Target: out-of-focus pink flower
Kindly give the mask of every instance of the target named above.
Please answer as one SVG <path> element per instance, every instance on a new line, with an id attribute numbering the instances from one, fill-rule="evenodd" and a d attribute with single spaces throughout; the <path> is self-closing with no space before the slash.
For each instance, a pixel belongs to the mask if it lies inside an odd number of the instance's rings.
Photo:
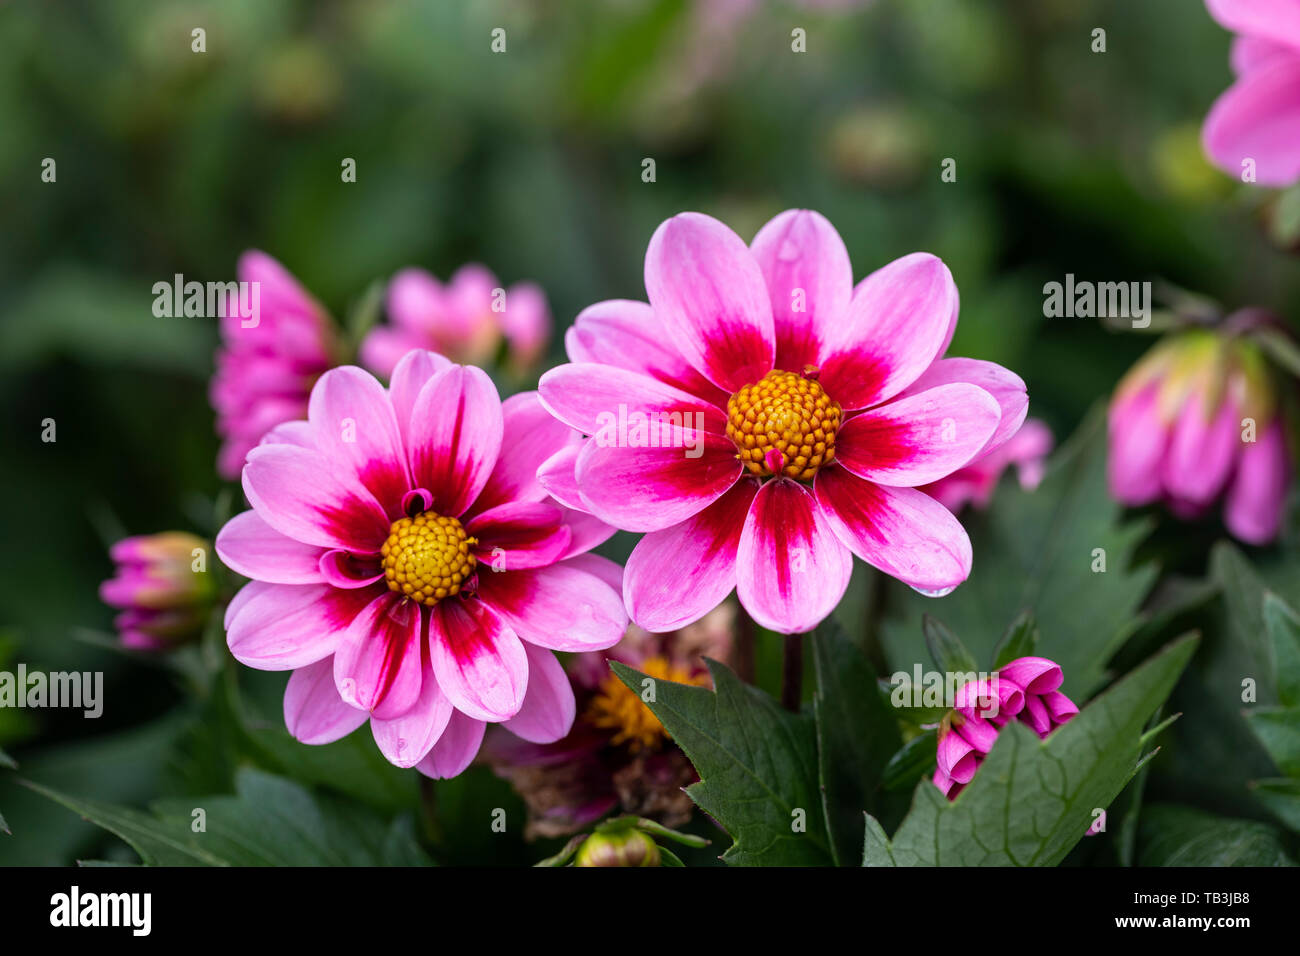
<path id="1" fill-rule="evenodd" d="M 305 416 L 308 397 L 315 380 L 336 362 L 338 347 L 328 315 L 279 262 L 259 250 L 251 250 L 241 255 L 236 272 L 241 283 L 258 284 L 258 315 L 241 315 L 233 301 L 225 304 L 220 320 L 222 346 L 216 354 L 216 369 L 210 388 L 210 400 L 216 412 L 216 430 L 222 441 L 217 467 L 220 476 L 231 481 L 239 476 L 247 454 L 273 426 Z"/>
<path id="2" fill-rule="evenodd" d="M 1026 421 L 1009 441 L 939 481 L 921 488 L 956 514 L 969 502 L 982 509 L 988 506 L 1003 472 L 1008 466 L 1016 466 L 1020 486 L 1028 491 L 1036 488 L 1043 476 L 1047 456 L 1053 447 L 1053 436 L 1046 424 L 1036 419 Z"/>
<path id="3" fill-rule="evenodd" d="M 633 625 L 622 642 L 607 652 L 574 655 L 567 668 L 578 702 L 575 727 L 564 739 L 548 745 L 531 744 L 495 730 L 489 732 L 483 754 L 498 775 L 510 781 L 528 805 L 527 838 L 570 835 L 613 810 L 650 818 L 670 827 L 685 823 L 692 813 L 692 802 L 682 789 L 697 780 L 693 767 L 646 704 L 609 669 L 608 660 L 619 660 L 654 678 L 709 687 L 710 681 L 702 657 L 726 662 L 733 643 L 734 605 L 726 602 L 686 629 L 665 634 L 650 634 Z"/>
<path id="4" fill-rule="evenodd" d="M 566 449 L 542 467 L 541 479 L 558 499 L 625 530 L 646 532 L 628 561 L 623 592 L 633 620 L 650 631 L 670 631 L 699 619 L 735 588 L 742 606 L 763 626 L 785 633 L 810 631 L 833 610 L 847 588 L 853 555 L 927 594 L 948 593 L 970 575 L 971 547 L 965 531 L 950 511 L 918 488 L 937 481 L 1006 442 L 1022 424 L 1028 400 L 1022 379 L 994 363 L 958 358 L 941 359 L 956 326 L 959 294 L 946 266 L 932 254 L 908 254 L 854 284 L 847 250 L 832 225 L 818 213 L 790 209 L 763 226 L 750 247 L 718 220 L 691 212 L 663 222 L 651 239 L 644 266 L 649 303 L 618 300 L 595 304 L 581 313 L 565 339 L 571 363 L 545 373 L 539 387 L 542 400 L 557 417 L 592 438 L 583 447 Z"/>
<path id="5" fill-rule="evenodd" d="M 399 361 L 387 390 L 369 373 L 351 366 L 327 371 L 312 390 L 307 420 L 281 425 L 249 455 L 241 480 L 252 509 L 233 518 L 216 537 L 217 553 L 230 568 L 252 579 L 233 599 L 226 613 L 227 645 L 241 663 L 263 670 L 293 670 L 283 702 L 289 732 L 307 744 L 329 743 L 368 723 L 385 758 L 433 777 L 454 777 L 474 758 L 488 723 L 500 723 L 526 741 L 549 742 L 565 737 L 573 722 L 576 700 L 554 652 L 605 649 L 618 641 L 627 626 L 616 564 L 585 552 L 611 535 L 612 529 L 550 501 L 535 475 L 545 456 L 580 437 L 545 413 L 532 392 L 501 400 L 486 373 L 416 350 Z"/>
<path id="6" fill-rule="evenodd" d="M 1202 136 L 1205 149 L 1214 164 L 1235 177 L 1242 177 L 1246 161 L 1253 161 L 1256 183 L 1275 187 L 1286 186 L 1300 180 L 1300 0 L 1206 0 L 1210 13 L 1219 23 L 1236 34 L 1230 59 L 1238 80 L 1216 100 L 1205 121 Z"/>
<path id="7" fill-rule="evenodd" d="M 509 360 L 521 371 L 534 364 L 544 352 L 550 336 L 552 321 L 544 294 L 537 284 L 522 281 L 505 290 L 489 270 L 473 263 L 460 268 L 445 285 L 423 269 L 408 268 L 395 275 L 388 288 L 387 309 L 392 324 L 372 329 L 363 341 L 360 353 L 362 362 L 375 373 L 389 378 L 400 359 L 412 349 L 430 349 L 461 363 L 482 364 L 493 361 L 502 338 L 507 342 Z"/>
<path id="8" fill-rule="evenodd" d="M 209 543 L 200 537 L 184 532 L 173 531 L 121 539 L 110 548 L 109 555 L 117 565 L 114 577 L 104 582 L 100 588 L 101 599 L 110 606 L 121 610 L 114 623 L 123 645 L 136 650 L 160 651 L 186 643 L 200 636 L 214 600 L 215 586 L 207 567 Z"/>
<path id="9" fill-rule="evenodd" d="M 1190 520 L 1202 516 L 1223 495 L 1225 525 L 1234 536 L 1250 544 L 1265 544 L 1279 533 L 1291 474 L 1285 426 L 1273 376 L 1259 347 L 1248 339 L 1218 331 L 1199 329 L 1171 335 L 1156 346 L 1123 378 L 1110 405 L 1108 474 L 1111 494 L 1124 505 L 1139 506 L 1162 500 L 1176 516 Z M 1247 312 L 1229 318 L 1229 327 Z"/>
<path id="10" fill-rule="evenodd" d="M 1023 657 L 1005 664 L 993 678 L 966 683 L 958 690 L 953 709 L 945 717 L 938 730 L 937 766 L 933 778 L 934 784 L 952 800 L 972 780 L 980 765 L 991 751 L 1000 730 L 1013 719 L 1029 726 L 1042 739 L 1078 713 L 1078 707 L 1058 690 L 1064 678 L 1060 667 L 1053 661 L 1038 657 Z"/>

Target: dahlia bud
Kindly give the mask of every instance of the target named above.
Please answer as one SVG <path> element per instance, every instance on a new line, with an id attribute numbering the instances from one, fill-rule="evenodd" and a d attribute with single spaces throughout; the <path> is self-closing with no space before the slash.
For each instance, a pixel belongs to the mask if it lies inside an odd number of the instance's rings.
<path id="1" fill-rule="evenodd" d="M 116 575 L 101 585 L 100 596 L 105 603 L 122 611 L 114 622 L 124 646 L 140 650 L 162 650 L 197 637 L 201 632 L 215 595 L 215 583 L 206 566 L 210 545 L 202 538 L 183 532 L 165 532 L 158 534 L 132 537 L 120 540 L 110 548 L 110 556 L 117 565 Z"/>
<path id="2" fill-rule="evenodd" d="M 941 721 L 938 729 L 937 766 L 932 782 L 952 800 L 973 778 L 979 766 L 991 751 L 1001 728 L 1014 719 L 1028 725 L 1042 739 L 1079 712 L 1077 706 L 1058 690 L 1064 678 L 1059 665 L 1044 658 L 1023 656 L 1003 666 L 993 678 L 969 682 L 957 690 L 953 708 Z"/>
<path id="3" fill-rule="evenodd" d="M 629 828 L 603 832 L 596 832 L 586 839 L 578 850 L 575 865 L 579 867 L 646 867 L 659 866 L 661 862 L 661 850 L 649 835 L 636 829 Z"/>
<path id="4" fill-rule="evenodd" d="M 1110 407 L 1108 479 L 1112 495 L 1124 505 L 1139 506 L 1160 500 L 1178 517 L 1195 518 L 1205 514 L 1221 495 L 1224 499 L 1224 521 L 1232 535 L 1250 544 L 1265 544 L 1278 534 L 1291 473 L 1283 416 L 1276 380 L 1260 346 L 1249 335 L 1249 328 L 1261 324 L 1258 310 L 1244 310 L 1229 318 L 1219 330 L 1194 329 L 1170 336 L 1156 346 L 1122 379 Z"/>

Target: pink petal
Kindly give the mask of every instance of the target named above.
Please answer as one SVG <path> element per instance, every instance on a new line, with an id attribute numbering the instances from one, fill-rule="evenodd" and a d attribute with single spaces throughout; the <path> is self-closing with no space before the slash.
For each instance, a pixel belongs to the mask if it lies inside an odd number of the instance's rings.
<path id="1" fill-rule="evenodd" d="M 581 443 L 581 436 L 552 415 L 542 403 L 536 391 L 512 395 L 503 402 L 503 452 L 499 457 L 486 485 L 473 506 L 477 512 L 513 501 L 543 501 L 548 495 L 539 479 L 538 471 L 547 460 L 568 446 L 575 450 Z"/>
<path id="2" fill-rule="evenodd" d="M 652 238 L 646 254 L 645 279 L 649 301 L 667 336 L 680 348 L 685 358 L 709 380 L 729 393 L 758 380 L 772 369 L 775 351 L 772 311 L 762 274 L 754 258 L 741 239 L 719 221 L 699 213 L 682 213 L 662 223 Z"/>
<path id="3" fill-rule="evenodd" d="M 915 381 L 900 393 L 900 398 L 918 394 L 939 385 L 962 382 L 977 386 L 992 395 L 999 405 L 1000 417 L 997 428 L 980 455 L 987 454 L 1009 442 L 1019 431 L 1026 418 L 1028 406 L 1028 398 L 1025 384 L 1019 376 L 996 363 L 968 358 L 944 358 L 936 361 Z M 1050 449 L 1050 431 L 1048 437 Z"/>
<path id="4" fill-rule="evenodd" d="M 937 767 L 957 783 L 969 783 L 978 767 L 977 751 L 958 734 L 949 731 L 938 743 L 937 752 Z"/>
<path id="5" fill-rule="evenodd" d="M 954 723 L 953 733 L 957 733 L 977 751 L 985 754 L 990 753 L 998 735 L 998 728 L 988 721 L 980 717 L 964 717 L 959 727 Z"/>
<path id="6" fill-rule="evenodd" d="M 1272 63 L 1279 59 L 1287 59 L 1296 57 L 1298 52 L 1296 47 L 1257 36 L 1236 36 L 1233 41 L 1231 49 L 1231 63 L 1234 73 L 1239 76 Z"/>
<path id="7" fill-rule="evenodd" d="M 947 591 L 968 578 L 973 558 L 969 538 L 957 519 L 938 502 L 918 490 L 875 485 L 834 466 L 817 474 L 814 488 L 821 516 L 851 551 L 871 565 L 923 592 Z"/>
<path id="8" fill-rule="evenodd" d="M 385 390 L 373 376 L 359 368 L 348 366 L 328 370 L 314 386 L 309 403 L 309 416 L 317 449 L 329 460 L 334 476 L 347 485 L 360 484 L 370 491 L 392 521 L 401 516 L 402 497 L 412 486 L 395 414 Z"/>
<path id="9" fill-rule="evenodd" d="M 587 506 L 583 501 L 576 480 L 576 463 L 584 444 L 580 443 L 565 447 L 544 461 L 537 471 L 537 480 L 549 495 L 564 506 L 580 511 L 585 511 Z"/>
<path id="10" fill-rule="evenodd" d="M 1300 52 L 1300 10 L 1293 0 L 1207 0 L 1207 6 L 1214 19 L 1228 29 L 1236 33 L 1262 36 L 1290 46 Z"/>
<path id="11" fill-rule="evenodd" d="M 337 691 L 334 681 L 332 659 L 326 658 L 295 670 L 290 678 L 285 692 L 283 709 L 286 727 L 294 738 L 305 744 L 318 745 L 330 743 L 342 738 L 361 726 L 369 716 L 367 712 L 344 703 Z"/>
<path id="12" fill-rule="evenodd" d="M 788 479 L 775 479 L 763 485 L 754 497 L 743 526 L 736 558 L 737 592 L 741 604 L 760 625 L 784 634 L 808 632 L 830 614 L 846 591 L 852 568 L 852 555 L 818 516 L 814 496 L 806 487 Z"/>
<path id="13" fill-rule="evenodd" d="M 719 604 L 736 585 L 736 561 L 741 534 L 758 488 L 755 482 L 743 479 L 707 508 L 677 525 L 645 535 L 631 552 L 624 577 L 623 594 L 632 620 L 649 632 L 670 632 L 697 621 Z"/>
<path id="14" fill-rule="evenodd" d="M 477 515 L 466 524 L 465 531 L 480 542 L 475 552 L 480 562 L 479 575 L 546 566 L 557 561 L 567 553 L 571 538 L 568 526 L 563 523 L 563 512 L 558 506 L 541 502 L 520 501 L 500 505 Z"/>
<path id="15" fill-rule="evenodd" d="M 241 589 L 238 611 L 227 618 L 227 642 L 233 656 L 245 665 L 262 670 L 286 670 L 298 668 L 334 654 L 353 620 L 377 594 L 375 590 L 343 591 L 323 584 L 303 585 L 269 584 L 254 580 Z"/>
<path id="16" fill-rule="evenodd" d="M 268 431 L 257 444 L 288 444 L 316 450 L 314 433 L 310 423 L 305 420 L 285 421 Z"/>
<path id="17" fill-rule="evenodd" d="M 565 737 L 572 728 L 576 713 L 575 695 L 568 676 L 553 652 L 525 642 L 524 647 L 528 660 L 528 685 L 522 706 L 515 716 L 502 724 L 505 728 L 525 740 L 540 744 L 552 743 Z"/>
<path id="18" fill-rule="evenodd" d="M 1021 722 L 1032 728 L 1039 737 L 1046 737 L 1053 727 L 1044 702 L 1039 696 L 1031 694 L 1026 696 L 1026 705 L 1017 718 Z"/>
<path id="19" fill-rule="evenodd" d="M 937 386 L 854 416 L 841 426 L 836 443 L 836 459 L 844 467 L 865 480 L 892 486 L 913 487 L 940 479 L 967 464 L 986 446 L 998 426 L 1000 411 L 997 401 L 981 388 L 964 382 Z"/>
<path id="20" fill-rule="evenodd" d="M 252 509 L 233 516 L 219 532 L 215 541 L 215 549 L 224 564 L 237 573 L 252 579 L 281 584 L 304 584 L 321 582 L 322 577 L 317 564 L 324 549 L 294 540 L 275 530 Z"/>
<path id="21" fill-rule="evenodd" d="M 389 396 L 409 458 L 411 446 L 411 417 L 417 399 L 424 385 L 438 373 L 452 367 L 453 362 L 438 353 L 424 350 L 408 351 L 396 365 L 391 377 Z"/>
<path id="22" fill-rule="evenodd" d="M 1108 416 L 1109 445 L 1108 480 L 1111 495 L 1122 504 L 1132 506 L 1148 504 L 1161 496 L 1160 466 L 1168 443 L 1168 430 L 1160 420 L 1158 405 L 1158 383 L 1153 383 L 1130 393 L 1117 396 L 1111 405 Z"/>
<path id="23" fill-rule="evenodd" d="M 508 342 L 510 359 L 518 366 L 529 366 L 539 359 L 549 340 L 553 324 L 545 295 L 539 286 L 531 282 L 519 282 L 511 286 L 506 292 L 506 310 L 499 315 L 501 331 Z"/>
<path id="24" fill-rule="evenodd" d="M 417 769 L 423 774 L 434 779 L 447 779 L 457 776 L 467 768 L 477 754 L 482 741 L 486 725 L 483 721 L 472 718 L 458 711 L 454 711 L 444 732 L 427 756 L 417 765 Z"/>
<path id="25" fill-rule="evenodd" d="M 357 616 L 344 635 L 334 657 L 334 675 L 339 694 L 346 703 L 370 712 L 384 720 L 402 715 L 416 703 L 421 691 L 421 613 L 418 605 L 385 588 L 380 596 L 374 598 Z"/>
<path id="26" fill-rule="evenodd" d="M 279 532 L 305 544 L 364 553 L 378 551 L 388 534 L 390 523 L 383 509 L 369 491 L 358 484 L 346 485 L 336 474 L 334 464 L 319 452 L 287 444 L 260 445 L 250 452 L 241 478 L 245 494 L 261 518 Z"/>
<path id="27" fill-rule="evenodd" d="M 372 733 L 378 747 L 390 763 L 403 768 L 415 766 L 428 754 L 445 730 L 454 710 L 450 701 L 441 691 L 430 666 L 426 663 L 423 668 L 420 694 L 415 704 L 401 716 L 386 720 L 372 716 L 370 722 Z"/>
<path id="28" fill-rule="evenodd" d="M 426 270 L 409 266 L 395 274 L 388 285 L 386 299 L 386 311 L 391 320 L 403 329 L 420 332 L 430 339 L 440 316 L 448 311 L 447 295 L 440 282 Z"/>
<path id="29" fill-rule="evenodd" d="M 676 430 L 684 427 L 724 435 L 727 419 L 722 411 L 686 392 L 637 372 L 605 365 L 585 364 L 565 364 L 545 373 L 538 384 L 541 400 L 554 416 L 578 431 L 604 444 L 682 444 Z M 644 436 L 637 435 L 637 422 L 644 422 Z"/>
<path id="30" fill-rule="evenodd" d="M 391 379 L 396 367 L 407 354 L 413 351 L 427 349 L 431 343 L 428 338 L 407 329 L 391 326 L 376 326 L 367 332 L 359 348 L 358 359 L 365 368 L 386 379 Z"/>
<path id="31" fill-rule="evenodd" d="M 1050 715 L 1054 724 L 1063 724 L 1079 713 L 1079 708 L 1065 695 L 1057 691 L 1052 691 L 1042 695 L 1042 700 Z"/>
<path id="32" fill-rule="evenodd" d="M 1048 659 L 1033 656 L 1020 658 L 1003 665 L 998 672 L 999 678 L 1023 689 L 1027 696 L 1040 695 L 1058 689 L 1064 679 L 1060 666 Z"/>
<path id="33" fill-rule="evenodd" d="M 580 313 L 565 337 L 567 354 L 573 363 L 595 363 L 636 371 L 718 406 L 725 406 L 729 394 L 712 384 L 691 365 L 665 336 L 648 303 L 626 300 L 609 300 L 592 305 Z"/>
<path id="34" fill-rule="evenodd" d="M 726 436 L 690 431 L 682 437 L 692 448 L 605 447 L 589 439 L 577 459 L 576 478 L 586 509 L 605 521 L 624 530 L 651 531 L 669 527 L 699 512 L 725 493 L 743 473 L 734 445 Z M 690 457 L 696 450 L 700 457 Z"/>
<path id="35" fill-rule="evenodd" d="M 1241 445 L 1236 405 L 1230 398 L 1223 401 L 1216 411 L 1204 408 L 1208 397 L 1203 390 L 1192 393 L 1172 426 L 1167 452 L 1162 463 L 1161 473 L 1162 483 L 1167 493 L 1193 507 L 1206 506 L 1219 495 L 1227 481 Z"/>
<path id="36" fill-rule="evenodd" d="M 1300 137 L 1294 133 L 1300 125 L 1300 56 L 1299 52 L 1295 57 L 1277 59 L 1240 77 L 1213 105 L 1203 125 L 1202 140 L 1206 152 L 1215 164 L 1230 175 L 1241 178 L 1244 160 L 1254 160 L 1255 181 L 1264 186 L 1283 187 L 1300 180 Z"/>
<path id="37" fill-rule="evenodd" d="M 495 387 L 485 372 L 475 367 L 456 365 L 438 373 L 423 386 L 412 412 L 409 451 L 415 486 L 430 489 L 434 496 L 433 510 L 442 515 L 459 517 L 472 504 L 486 485 L 501 450 L 504 424 L 501 404 Z"/>
<path id="38" fill-rule="evenodd" d="M 957 291 L 950 272 L 939 258 L 925 253 L 915 253 L 893 261 L 865 278 L 856 288 L 843 320 L 826 328 L 821 361 L 821 384 L 846 410 L 864 408 L 890 399 L 917 380 L 946 347 L 957 307 Z"/>
<path id="39" fill-rule="evenodd" d="M 798 371 L 819 361 L 824 330 L 845 321 L 853 289 L 851 264 L 844 243 L 834 228 L 819 212 L 795 209 L 783 212 L 767 223 L 755 237 L 750 249 L 763 274 L 769 294 L 774 321 L 776 346 L 776 367 Z"/>
<path id="40" fill-rule="evenodd" d="M 561 560 L 581 555 L 602 544 L 614 535 L 617 529 L 592 515 L 581 511 L 565 508 L 563 521 L 570 534 L 569 545 L 561 556 Z"/>
<path id="41" fill-rule="evenodd" d="M 528 681 L 529 665 L 523 645 L 515 631 L 482 600 L 471 599 L 463 600 L 451 599 L 435 605 L 430 616 L 429 643 L 432 665 L 440 687 L 458 711 L 480 720 L 497 722 L 513 717 L 521 709 Z"/>
<path id="42" fill-rule="evenodd" d="M 550 567 L 499 574 L 486 574 L 479 577 L 479 598 L 490 606 L 526 642 L 559 651 L 588 651 L 608 648 L 620 640 L 627 628 L 627 616 L 620 593 L 582 563 L 596 556 L 582 556 Z"/>
<path id="43" fill-rule="evenodd" d="M 1281 419 L 1275 418 L 1258 436 L 1256 442 L 1243 444 L 1236 473 L 1229 488 L 1225 503 L 1225 522 L 1230 532 L 1239 539 L 1250 544 L 1266 544 L 1278 535 L 1282 522 L 1291 470 Z"/>
<path id="44" fill-rule="evenodd" d="M 624 568 L 614 561 L 596 554 L 578 554 L 564 560 L 562 565 L 587 572 L 604 582 L 617 594 L 623 594 L 623 582 Z"/>

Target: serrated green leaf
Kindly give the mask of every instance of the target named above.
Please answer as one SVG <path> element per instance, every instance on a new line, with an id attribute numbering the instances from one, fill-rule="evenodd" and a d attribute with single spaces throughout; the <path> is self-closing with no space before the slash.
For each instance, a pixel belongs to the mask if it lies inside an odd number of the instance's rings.
<path id="1" fill-rule="evenodd" d="M 1151 807 L 1144 814 L 1139 827 L 1139 866 L 1219 867 L 1238 866 L 1294 866 L 1282 843 L 1280 831 L 1263 823 L 1229 819 L 1185 807 L 1167 805 Z"/>
<path id="2" fill-rule="evenodd" d="M 1258 707 L 1244 712 L 1248 725 L 1281 772 L 1290 777 L 1300 777 L 1300 707 Z"/>
<path id="3" fill-rule="evenodd" d="M 1014 720 L 1006 726 L 972 782 L 951 802 L 928 781 L 919 783 L 910 813 L 887 846 L 868 839 L 864 865 L 1054 865 L 1060 862 L 1093 823 L 1093 809 L 1108 806 L 1138 770 L 1142 756 L 1140 736 L 1150 716 L 1165 700 L 1196 648 L 1197 637 L 1190 635 L 1175 641 L 1094 700 L 1073 719 L 1042 741 L 1026 726 Z"/>
<path id="4" fill-rule="evenodd" d="M 1268 593 L 1264 597 L 1263 615 L 1264 623 L 1272 645 L 1277 690 L 1280 703 L 1289 706 L 1300 706 L 1300 617 L 1276 594 Z"/>
<path id="5" fill-rule="evenodd" d="M 941 621 L 926 613 L 922 618 L 922 630 L 927 649 L 937 669 L 948 674 L 958 674 L 975 673 L 978 669 L 975 658 L 965 646 L 957 635 Z"/>
<path id="6" fill-rule="evenodd" d="M 814 712 L 817 737 L 818 772 L 832 855 L 837 866 L 855 862 L 862 843 L 863 810 L 885 816 L 883 785 L 884 768 L 902 742 L 896 716 L 875 691 L 876 676 L 867 660 L 832 617 L 817 628 L 812 638 L 816 686 Z"/>
<path id="7" fill-rule="evenodd" d="M 1155 566 L 1128 567 L 1134 548 L 1148 530 L 1145 522 L 1120 523 L 1120 510 L 1108 493 L 1105 474 L 1106 444 L 1104 408 L 1092 412 L 1068 444 L 1055 455 L 1039 488 L 1029 492 L 1009 481 L 1002 483 L 991 509 L 961 515 L 972 541 L 975 558 L 970 578 L 945 597 L 929 599 L 904 586 L 893 584 L 888 596 L 892 614 L 883 626 L 883 641 L 891 667 L 905 671 L 922 658 L 917 637 L 923 612 L 944 620 L 979 661 L 990 661 L 1006 624 L 1026 609 L 1034 615 L 1041 633 L 1036 653 L 1060 663 L 1064 674 L 1063 692 L 1079 700 L 1102 684 L 1106 662 L 1142 622 L 1138 609 L 1158 573 Z M 1094 570 L 1104 557 L 1105 571 Z"/>
<path id="8" fill-rule="evenodd" d="M 1031 611 L 1023 610 L 1008 628 L 1002 639 L 994 650 L 993 659 L 993 670 L 996 671 L 1010 662 L 1026 656 L 1034 656 L 1039 636 L 1038 627 Z"/>
<path id="9" fill-rule="evenodd" d="M 1258 801 L 1291 830 L 1300 833 L 1300 779 L 1290 778 L 1271 779 L 1252 781 L 1251 789 Z"/>
<path id="10" fill-rule="evenodd" d="M 702 779 L 686 790 L 693 800 L 725 828 L 734 842 L 721 858 L 734 865 L 826 865 L 831 858 L 817 783 L 817 761 L 813 722 L 807 716 L 786 712 L 767 693 L 743 683 L 724 665 L 708 660 L 715 691 L 659 680 L 655 682 L 655 700 L 647 704 L 691 761 Z M 610 666 L 629 688 L 640 694 L 645 676 L 614 660 Z M 795 827 L 801 820 L 802 832 Z"/>

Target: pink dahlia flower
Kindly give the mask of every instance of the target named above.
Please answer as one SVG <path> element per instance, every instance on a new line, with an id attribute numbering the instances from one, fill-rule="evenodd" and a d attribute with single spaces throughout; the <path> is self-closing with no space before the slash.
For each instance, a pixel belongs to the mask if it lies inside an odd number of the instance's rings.
<path id="1" fill-rule="evenodd" d="M 1224 520 L 1229 532 L 1244 542 L 1260 545 L 1272 540 L 1280 530 L 1291 472 L 1284 422 L 1273 380 L 1260 348 L 1249 340 L 1203 329 L 1170 336 L 1154 347 L 1122 380 L 1109 407 L 1109 484 L 1112 495 L 1124 505 L 1139 506 L 1162 500 L 1179 518 L 1200 518 L 1222 495 Z"/>
<path id="2" fill-rule="evenodd" d="M 1053 447 L 1053 436 L 1045 423 L 1035 419 L 1026 421 L 1011 439 L 945 478 L 921 488 L 955 513 L 971 502 L 980 510 L 988 506 L 1003 472 L 1010 466 L 1015 466 L 1020 486 L 1027 491 L 1037 487 L 1043 477 L 1047 456 Z"/>
<path id="3" fill-rule="evenodd" d="M 939 726 L 937 764 L 933 783 L 951 800 L 970 782 L 979 766 L 991 751 L 1000 730 L 1013 719 L 1029 726 L 1042 739 L 1078 713 L 1078 707 L 1058 690 L 1064 678 L 1060 667 L 1053 661 L 1038 657 L 1023 657 L 1005 664 L 992 679 L 975 681 L 964 685 L 958 690 L 954 706 Z"/>
<path id="4" fill-rule="evenodd" d="M 854 286 L 847 251 L 833 227 L 816 212 L 790 210 L 766 224 L 749 247 L 725 225 L 707 216 L 687 212 L 662 223 L 650 242 L 644 270 L 649 302 L 607 301 L 586 308 L 566 337 L 570 363 L 544 374 L 539 388 L 543 403 L 560 419 L 592 438 L 563 450 L 544 465 L 540 478 L 558 499 L 625 530 L 647 532 L 630 555 L 623 592 L 632 618 L 649 632 L 674 630 L 702 617 L 735 587 L 741 604 L 763 626 L 785 633 L 809 631 L 831 612 L 848 586 L 852 554 L 924 592 L 945 594 L 969 576 L 970 540 L 951 512 L 917 488 L 937 481 L 1007 441 L 1022 423 L 1028 402 L 1022 380 L 994 363 L 941 358 L 956 326 L 959 299 L 951 275 L 939 258 L 919 253 L 897 259 Z"/>
<path id="5" fill-rule="evenodd" d="M 1237 81 L 1216 100 L 1205 121 L 1202 134 L 1205 150 L 1214 163 L 1231 175 L 1241 177 L 1246 160 L 1253 160 L 1256 183 L 1271 186 L 1286 186 L 1300 180 L 1300 0 L 1206 0 L 1210 13 L 1220 24 L 1236 33 L 1231 58 Z"/>
<path id="6" fill-rule="evenodd" d="M 222 441 L 217 464 L 219 474 L 228 481 L 238 478 L 248 452 L 276 425 L 304 417 L 311 388 L 321 374 L 335 364 L 337 347 L 331 323 L 324 310 L 279 262 L 262 252 L 253 249 L 241 255 L 237 269 L 239 282 L 258 285 L 258 315 L 244 317 L 232 303 L 225 306 L 220 321 L 222 344 L 216 355 L 216 371 L 210 386 L 210 400 L 216 412 L 216 430 Z"/>
<path id="7" fill-rule="evenodd" d="M 312 391 L 307 420 L 282 425 L 249 454 L 242 483 L 252 509 L 233 518 L 217 536 L 217 553 L 230 568 L 252 579 L 234 598 L 226 614 L 229 648 L 238 661 L 263 670 L 292 670 L 283 708 L 290 733 L 307 744 L 330 743 L 369 721 L 375 740 L 389 761 L 434 777 L 455 776 L 475 757 L 487 722 L 498 722 L 529 742 L 553 742 L 568 733 L 576 711 L 572 688 L 553 652 L 608 648 L 622 636 L 628 621 L 617 591 L 618 566 L 585 552 L 613 531 L 551 502 L 535 476 L 541 460 L 577 436 L 547 415 L 532 392 L 501 401 L 487 374 L 428 352 L 412 352 L 397 365 L 389 390 L 361 369 L 346 366 L 325 373 Z"/>
<path id="8" fill-rule="evenodd" d="M 173 531 L 121 539 L 110 548 L 109 555 L 117 565 L 114 577 L 101 584 L 100 598 L 110 606 L 121 610 L 114 622 L 123 646 L 137 650 L 156 651 L 169 649 L 199 637 L 214 603 L 215 585 L 207 567 L 208 541 L 186 532 Z"/>
<path id="9" fill-rule="evenodd" d="M 467 265 L 458 270 L 445 286 L 423 269 L 409 268 L 398 273 L 389 284 L 386 309 L 393 324 L 372 329 L 362 343 L 360 354 L 363 364 L 379 375 L 389 378 L 398 361 L 411 349 L 429 349 L 461 362 L 480 364 L 493 360 L 503 337 L 507 343 L 509 360 L 520 370 L 534 364 L 544 352 L 550 336 L 552 322 L 544 293 L 534 282 L 520 282 L 504 290 L 494 275 L 482 265 Z"/>

